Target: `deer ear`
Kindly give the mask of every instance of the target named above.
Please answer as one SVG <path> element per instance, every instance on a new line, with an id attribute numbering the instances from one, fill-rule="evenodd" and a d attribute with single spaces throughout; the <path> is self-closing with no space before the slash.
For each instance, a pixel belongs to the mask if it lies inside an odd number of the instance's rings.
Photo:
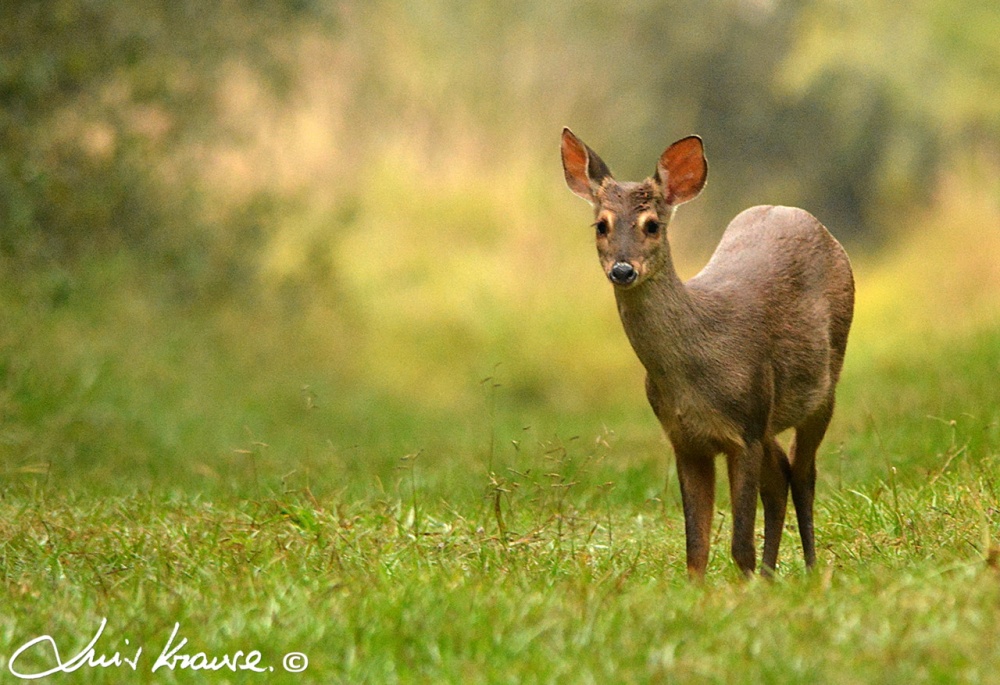
<path id="1" fill-rule="evenodd" d="M 600 157 L 568 129 L 564 128 L 562 134 L 561 150 L 564 173 L 567 184 L 574 193 L 593 204 L 596 203 L 596 192 L 605 178 L 611 177 L 611 173 Z"/>
<path id="2" fill-rule="evenodd" d="M 664 151 L 657 163 L 656 179 L 666 200 L 670 205 L 675 206 L 693 199 L 699 194 L 705 184 L 707 176 L 707 162 L 704 155 L 702 140 L 697 136 L 689 136 L 674 143 Z"/>

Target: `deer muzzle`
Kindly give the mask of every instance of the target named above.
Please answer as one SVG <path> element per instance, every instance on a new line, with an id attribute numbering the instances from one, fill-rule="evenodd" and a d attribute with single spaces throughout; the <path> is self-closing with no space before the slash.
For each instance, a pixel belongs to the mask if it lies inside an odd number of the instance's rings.
<path id="1" fill-rule="evenodd" d="M 618 261 L 612 267 L 608 275 L 609 279 L 616 285 L 623 286 L 627 286 L 633 284 L 636 280 L 638 276 L 638 272 L 633 265 L 628 262 L 622 261 Z"/>

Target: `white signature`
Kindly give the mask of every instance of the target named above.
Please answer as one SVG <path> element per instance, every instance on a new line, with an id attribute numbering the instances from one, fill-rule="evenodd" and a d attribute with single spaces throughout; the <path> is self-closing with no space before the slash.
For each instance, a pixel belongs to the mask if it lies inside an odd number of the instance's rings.
<path id="1" fill-rule="evenodd" d="M 130 668 L 134 671 L 138 670 L 143 649 L 139 646 L 130 657 L 118 650 L 111 654 L 95 649 L 108 623 L 105 617 L 90 641 L 81 651 L 64 661 L 55 640 L 49 635 L 43 635 L 30 640 L 19 647 L 8 660 L 8 670 L 16 677 L 27 680 L 43 678 L 58 673 L 70 673 L 82 668 Z M 210 656 L 204 652 L 190 653 L 183 651 L 189 640 L 183 637 L 175 643 L 181 624 L 175 623 L 171 634 L 152 666 L 151 673 L 163 668 L 170 670 L 215 671 L 228 670 L 233 672 L 244 671 L 261 673 L 275 671 L 274 667 L 260 664 L 263 658 L 259 649 L 246 652 L 239 650 L 230 654 Z M 35 672 L 23 672 L 19 670 L 18 661 L 22 655 L 37 646 L 50 645 L 55 665 L 47 670 Z M 304 671 L 308 665 L 308 659 L 304 653 L 290 652 L 284 655 L 282 665 L 286 671 L 296 673 Z M 127 646 L 131 643 L 126 638 L 123 643 Z"/>

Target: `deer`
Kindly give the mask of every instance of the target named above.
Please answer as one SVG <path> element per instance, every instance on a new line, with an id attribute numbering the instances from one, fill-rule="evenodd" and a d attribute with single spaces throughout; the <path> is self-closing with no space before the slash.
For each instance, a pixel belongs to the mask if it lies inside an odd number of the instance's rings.
<path id="1" fill-rule="evenodd" d="M 648 402 L 673 448 L 683 510 L 688 577 L 702 580 L 708 566 L 715 498 L 716 456 L 726 456 L 732 519 L 731 557 L 744 576 L 756 574 L 755 525 L 758 494 L 765 517 L 761 575 L 774 577 L 790 490 L 807 570 L 816 564 L 814 517 L 817 451 L 831 420 L 854 309 L 854 277 L 846 250 L 814 216 L 800 208 L 764 205 L 744 209 L 727 226 L 711 258 L 698 274 L 683 283 L 675 270 L 667 234 L 677 207 L 697 197 L 706 184 L 707 166 L 702 138 L 693 134 L 669 145 L 659 158 L 653 175 L 641 182 L 617 182 L 602 159 L 567 127 L 561 138 L 562 166 L 569 189 L 592 205 L 598 258 L 611 285 L 624 331 L 646 373 L 645 389 Z M 775 436 L 795 430 L 787 454 Z"/>

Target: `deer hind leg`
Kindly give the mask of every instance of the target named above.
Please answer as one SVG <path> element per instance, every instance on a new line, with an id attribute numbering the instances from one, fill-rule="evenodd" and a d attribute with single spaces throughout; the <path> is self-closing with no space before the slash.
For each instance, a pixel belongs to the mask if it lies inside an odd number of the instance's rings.
<path id="1" fill-rule="evenodd" d="M 791 473 L 789 458 L 776 440 L 771 437 L 764 441 L 764 450 L 760 481 L 760 495 L 764 512 L 764 546 L 762 560 L 762 575 L 771 576 L 776 569 L 779 548 L 784 526 Z"/>
<path id="2" fill-rule="evenodd" d="M 801 537 L 806 568 L 811 568 L 815 563 L 815 548 L 813 514 L 816 479 L 816 454 L 830 421 L 833 411 L 833 403 L 831 399 L 796 428 L 790 456 L 791 472 L 790 487 Z"/>

